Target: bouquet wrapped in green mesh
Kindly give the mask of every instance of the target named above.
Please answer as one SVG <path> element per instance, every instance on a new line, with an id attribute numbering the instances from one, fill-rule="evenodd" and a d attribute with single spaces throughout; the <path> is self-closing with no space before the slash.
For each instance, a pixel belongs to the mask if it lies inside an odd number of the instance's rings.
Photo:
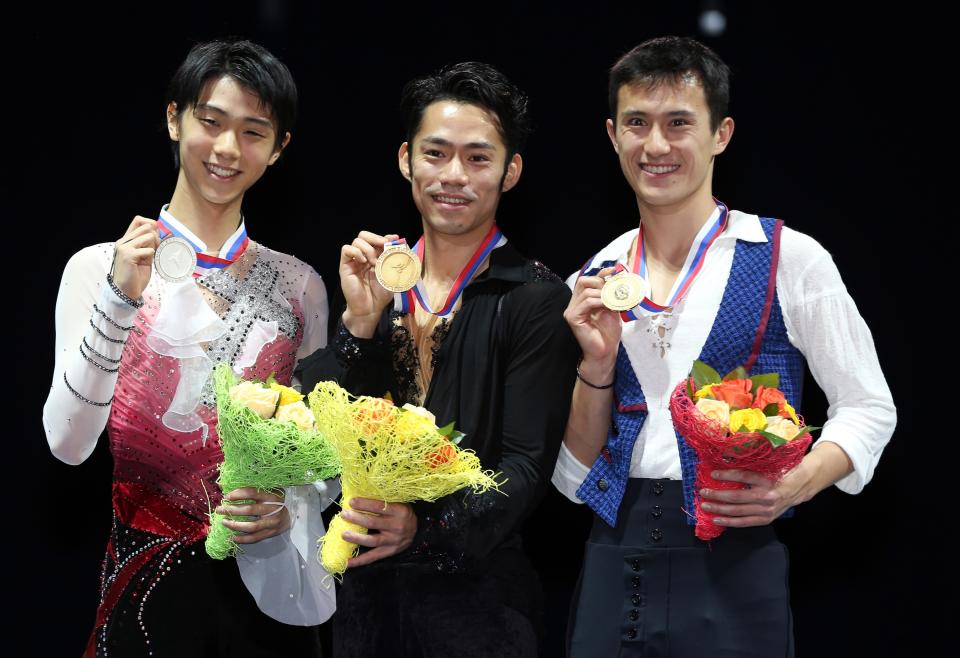
<path id="1" fill-rule="evenodd" d="M 312 412 L 303 402 L 303 396 L 294 389 L 277 383 L 270 378 L 265 382 L 238 381 L 228 364 L 219 364 L 212 374 L 218 415 L 218 433 L 224 457 L 219 469 L 218 483 L 222 492 L 227 493 L 241 487 L 254 487 L 263 491 L 282 492 L 283 487 L 307 484 L 339 475 L 341 469 L 340 460 L 334 446 L 317 430 Z M 211 525 L 205 544 L 206 551 L 213 559 L 222 559 L 236 554 L 238 546 L 233 539 L 235 532 L 219 522 L 224 518 L 243 521 L 245 517 L 226 517 L 214 512 L 211 516 Z"/>

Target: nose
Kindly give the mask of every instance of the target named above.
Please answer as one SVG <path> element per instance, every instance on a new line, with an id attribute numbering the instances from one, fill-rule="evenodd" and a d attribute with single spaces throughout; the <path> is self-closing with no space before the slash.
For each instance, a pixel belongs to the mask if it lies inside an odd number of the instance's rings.
<path id="1" fill-rule="evenodd" d="M 654 157 L 668 154 L 670 150 L 670 144 L 660 126 L 655 124 L 651 128 L 644 146 L 647 154 Z"/>
<path id="2" fill-rule="evenodd" d="M 456 156 L 451 158 L 447 164 L 442 170 L 439 177 L 442 184 L 448 184 L 460 186 L 465 186 L 468 182 L 466 170 L 460 157 Z"/>
<path id="3" fill-rule="evenodd" d="M 240 154 L 239 141 L 233 130 L 223 130 L 217 137 L 213 149 L 216 155 L 227 160 L 235 160 L 239 158 Z"/>

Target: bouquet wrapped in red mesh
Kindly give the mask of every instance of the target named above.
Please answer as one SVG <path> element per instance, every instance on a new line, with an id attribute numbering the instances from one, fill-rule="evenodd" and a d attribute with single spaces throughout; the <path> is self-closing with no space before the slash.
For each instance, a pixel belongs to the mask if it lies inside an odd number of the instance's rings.
<path id="1" fill-rule="evenodd" d="M 713 523 L 714 515 L 701 509 L 700 489 L 744 489 L 744 483 L 716 480 L 710 475 L 713 470 L 743 469 L 752 471 L 776 481 L 801 462 L 812 441 L 810 431 L 818 428 L 806 426 L 779 389 L 779 375 L 775 373 L 748 376 L 743 368 L 739 367 L 722 378 L 714 369 L 696 360 L 690 377 L 678 385 L 671 396 L 670 409 L 675 427 L 697 455 L 695 509 L 697 538 L 711 540 L 722 534 L 724 528 Z"/>

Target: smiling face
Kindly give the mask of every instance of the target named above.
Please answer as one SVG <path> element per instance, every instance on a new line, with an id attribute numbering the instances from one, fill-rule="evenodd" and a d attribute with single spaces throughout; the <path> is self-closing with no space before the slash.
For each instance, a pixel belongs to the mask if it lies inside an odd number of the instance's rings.
<path id="1" fill-rule="evenodd" d="M 186 195 L 194 204 L 203 203 L 219 206 L 239 205 L 244 194 L 279 157 L 281 149 L 289 142 L 289 132 L 284 136 L 280 148 L 276 148 L 275 125 L 268 108 L 264 107 L 256 95 L 229 76 L 206 82 L 195 106 L 179 111 L 172 102 L 167 111 L 168 129 L 171 139 L 179 143 L 180 168 L 175 195 Z"/>
<path id="2" fill-rule="evenodd" d="M 618 92 L 616 124 L 611 120 L 606 121 L 608 134 L 618 155 L 623 173 L 634 191 L 643 214 L 653 210 L 669 212 L 688 208 L 699 213 L 708 213 L 713 209 L 712 180 L 714 156 L 724 151 L 733 133 L 733 120 L 728 117 L 722 119 L 716 131 L 711 130 L 709 113 L 701 83 L 688 75 L 675 84 L 665 83 L 653 86 L 638 83 L 621 86 Z"/>
<path id="3" fill-rule="evenodd" d="M 424 228 L 448 235 L 484 235 L 494 221 L 500 194 L 512 188 L 518 182 L 522 166 L 521 157 L 517 153 L 507 163 L 507 149 L 499 132 L 496 118 L 489 112 L 475 105 L 448 101 L 438 101 L 429 105 L 423 114 L 419 129 L 411 143 L 403 142 L 398 153 L 400 172 L 411 182 L 413 198 L 424 220 Z"/>

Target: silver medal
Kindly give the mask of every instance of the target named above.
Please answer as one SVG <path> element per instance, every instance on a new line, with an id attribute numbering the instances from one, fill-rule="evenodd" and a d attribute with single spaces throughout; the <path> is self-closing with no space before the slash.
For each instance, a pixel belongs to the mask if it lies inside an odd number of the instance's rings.
<path id="1" fill-rule="evenodd" d="M 155 253 L 154 260 L 154 268 L 160 277 L 172 283 L 183 282 L 191 277 L 196 267 L 197 257 L 194 247 L 185 239 L 173 235 L 162 240 Z"/>

